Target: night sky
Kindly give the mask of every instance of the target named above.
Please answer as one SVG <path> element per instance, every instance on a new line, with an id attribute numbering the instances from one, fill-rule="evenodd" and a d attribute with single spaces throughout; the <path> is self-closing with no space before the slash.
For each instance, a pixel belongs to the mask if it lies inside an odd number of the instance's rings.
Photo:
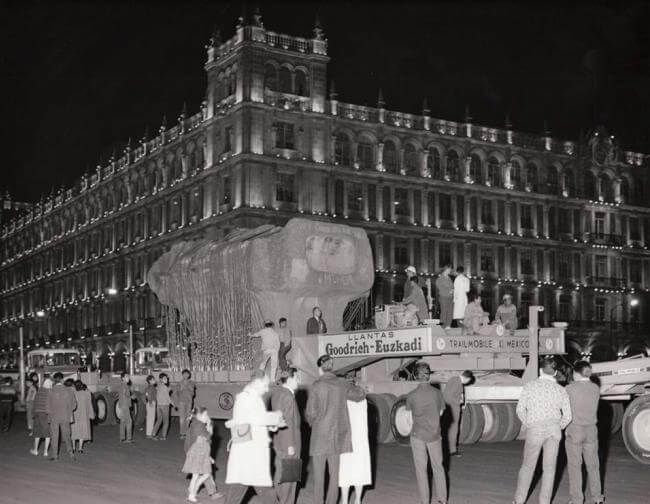
<path id="1" fill-rule="evenodd" d="M 501 127 L 508 112 L 515 129 L 541 133 L 545 119 L 554 136 L 577 139 L 580 133 L 602 123 L 619 138 L 625 148 L 650 153 L 650 12 L 649 3 L 559 2 L 447 2 L 433 1 L 410 4 L 406 2 L 362 4 L 357 2 L 260 3 L 266 29 L 298 36 L 309 36 L 318 12 L 329 42 L 329 79 L 335 81 L 340 101 L 376 106 L 378 88 L 382 86 L 388 109 L 420 113 L 425 95 L 434 117 L 461 121 L 467 103 L 475 123 Z M 107 161 L 115 146 L 121 150 L 128 138 L 141 139 L 147 125 L 152 135 L 160 125 L 164 114 L 172 126 L 186 101 L 189 113 L 196 113 L 205 93 L 204 46 L 216 24 L 228 39 L 242 10 L 242 2 L 212 2 L 100 3 L 13 2 L 0 5 L 0 102 L 1 190 L 9 189 L 16 199 L 32 201 L 62 185 L 68 187 L 85 171 Z"/>

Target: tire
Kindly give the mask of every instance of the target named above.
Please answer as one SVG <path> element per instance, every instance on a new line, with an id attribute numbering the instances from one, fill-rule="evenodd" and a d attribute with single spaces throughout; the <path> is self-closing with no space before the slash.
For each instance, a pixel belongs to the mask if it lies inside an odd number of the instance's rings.
<path id="1" fill-rule="evenodd" d="M 391 410 L 391 428 L 394 440 L 398 443 L 404 445 L 410 444 L 410 436 L 412 429 L 412 417 L 410 411 L 406 411 L 406 396 L 402 396 L 396 400 Z"/>
<path id="2" fill-rule="evenodd" d="M 99 392 L 92 395 L 94 412 L 95 414 L 95 421 L 94 419 L 96 425 L 102 425 L 110 422 L 111 418 L 110 408 L 110 401 L 105 394 Z"/>
<path id="3" fill-rule="evenodd" d="M 625 409 L 622 403 L 618 402 L 614 402 L 616 403 L 612 403 L 612 422 L 610 428 L 611 430 L 611 434 L 616 434 L 621 430 L 623 421 L 624 413 Z"/>
<path id="4" fill-rule="evenodd" d="M 133 403 L 133 421 L 134 427 L 140 427 L 144 425 L 146 421 L 146 407 L 143 395 L 139 392 L 136 392 L 136 398 Z"/>
<path id="5" fill-rule="evenodd" d="M 504 436 L 503 441 L 507 442 L 512 441 L 516 439 L 521 429 L 521 422 L 516 413 L 516 403 L 506 403 L 505 405 L 508 411 L 508 427 Z"/>
<path id="6" fill-rule="evenodd" d="M 119 404 L 119 402 L 117 397 L 115 397 L 114 400 L 113 405 L 113 409 L 114 419 L 115 423 L 119 425 L 121 423 L 120 419 L 120 415 L 118 410 Z"/>
<path id="7" fill-rule="evenodd" d="M 459 440 L 459 444 L 474 444 L 479 440 L 483 432 L 485 421 L 485 419 L 481 405 L 469 403 L 471 404 L 467 404 L 461 416 L 461 420 Z"/>
<path id="8" fill-rule="evenodd" d="M 368 414 L 371 434 L 373 432 L 377 443 L 387 443 L 392 441 L 391 416 L 392 407 L 395 401 L 395 397 L 391 394 L 368 394 L 367 398 L 369 410 Z"/>
<path id="9" fill-rule="evenodd" d="M 650 464 L 650 394 L 635 398 L 627 408 L 623 417 L 622 426 L 623 438 L 628 452 L 638 461 L 644 464 Z"/>
<path id="10" fill-rule="evenodd" d="M 623 403 L 610 401 L 600 400 L 598 407 L 598 425 L 601 432 L 607 435 L 615 434 L 621 430 L 624 411 Z"/>
<path id="11" fill-rule="evenodd" d="M 498 403 L 491 404 L 484 404 L 480 405 L 484 416 L 484 424 L 480 439 L 483 442 L 499 442 L 505 439 L 508 428 L 508 418 L 509 414 L 507 405 Z"/>

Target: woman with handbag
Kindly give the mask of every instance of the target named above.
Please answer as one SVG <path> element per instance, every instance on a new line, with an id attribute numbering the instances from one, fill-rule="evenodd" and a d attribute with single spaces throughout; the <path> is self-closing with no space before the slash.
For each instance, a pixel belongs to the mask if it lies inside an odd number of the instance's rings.
<path id="1" fill-rule="evenodd" d="M 299 384 L 296 368 L 289 368 L 281 372 L 280 381 L 281 386 L 274 389 L 271 395 L 271 406 L 273 410 L 280 411 L 287 427 L 278 430 L 273 437 L 273 446 L 275 453 L 275 469 L 274 482 L 279 504 L 291 504 L 295 503 L 297 483 L 301 480 L 302 467 L 301 454 L 301 418 L 295 396 Z"/>
<path id="2" fill-rule="evenodd" d="M 206 408 L 195 408 L 192 412 L 189 433 L 185 440 L 185 444 L 186 458 L 181 472 L 187 473 L 192 475 L 188 489 L 188 495 L 187 500 L 191 502 L 198 502 L 197 498 L 197 494 L 201 486 L 212 474 L 211 441 L 213 430 L 212 421 L 208 413 Z M 185 418 L 180 420 L 187 421 Z"/>
<path id="3" fill-rule="evenodd" d="M 269 390 L 270 379 L 262 370 L 256 370 L 251 380 L 236 397 L 233 409 L 233 418 L 226 423 L 226 427 L 231 428 L 231 436 L 227 466 L 226 482 L 228 486 L 225 504 L 240 504 L 249 487 L 253 487 L 260 499 L 266 504 L 275 504 L 277 500 L 272 485 L 270 461 L 269 430 L 274 432 L 285 425 L 280 412 L 267 412 L 263 397 Z"/>

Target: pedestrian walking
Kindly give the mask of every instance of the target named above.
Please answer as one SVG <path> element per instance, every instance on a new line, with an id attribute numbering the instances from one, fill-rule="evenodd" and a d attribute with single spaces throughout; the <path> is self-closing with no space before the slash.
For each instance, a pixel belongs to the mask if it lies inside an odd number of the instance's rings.
<path id="1" fill-rule="evenodd" d="M 120 442 L 129 443 L 133 442 L 132 436 L 133 426 L 133 422 L 131 414 L 132 401 L 135 399 L 135 395 L 132 391 L 131 386 L 130 375 L 126 372 L 121 372 L 121 379 L 122 382 L 118 394 L 118 414 L 120 422 L 120 427 L 119 431 L 120 435 Z"/>
<path id="2" fill-rule="evenodd" d="M 297 482 L 279 482 L 280 468 L 283 459 L 292 458 L 301 458 L 301 418 L 295 397 L 295 393 L 299 385 L 297 370 L 293 368 L 289 368 L 281 372 L 280 381 L 280 386 L 273 389 L 271 396 L 271 410 L 280 411 L 287 427 L 280 429 L 274 434 L 272 443 L 275 454 L 275 462 L 276 466 L 274 483 L 278 504 L 294 504 L 296 497 Z"/>
<path id="3" fill-rule="evenodd" d="M 464 386 L 469 384 L 475 379 L 473 374 L 470 370 L 466 370 L 459 374 L 450 378 L 443 390 L 443 397 L 449 409 L 448 443 L 449 452 L 450 456 L 462 456 L 457 447 L 458 445 L 458 438 L 459 428 L 464 400 Z"/>
<path id="4" fill-rule="evenodd" d="M 49 460 L 55 461 L 58 460 L 59 452 L 59 435 L 61 436 L 71 459 L 75 461 L 71 438 L 71 424 L 74 418 L 73 413 L 77 405 L 74 393 L 72 389 L 63 385 L 63 376 L 61 372 L 56 372 L 53 376 L 54 384 L 48 395 L 47 401 L 47 405 L 49 416 L 52 447 L 53 453 Z"/>
<path id="5" fill-rule="evenodd" d="M 156 381 L 154 375 L 148 375 L 146 380 L 147 384 L 145 391 L 146 413 L 146 424 L 145 431 L 147 439 L 151 439 L 153 436 L 156 417 L 157 401 L 157 396 Z"/>
<path id="6" fill-rule="evenodd" d="M 252 379 L 236 397 L 233 409 L 233 417 L 225 424 L 231 431 L 230 451 L 228 456 L 226 480 L 227 487 L 225 504 L 240 504 L 250 487 L 253 487 L 257 495 L 264 504 L 276 504 L 276 494 L 272 486 L 270 461 L 269 430 L 275 432 L 286 425 L 279 411 L 267 412 L 263 397 L 269 390 L 269 377 L 257 369 Z"/>
<path id="7" fill-rule="evenodd" d="M 604 500 L 601 483 L 597 422 L 597 413 L 600 396 L 600 391 L 598 386 L 590 380 L 592 369 L 588 361 L 578 361 L 573 368 L 573 381 L 565 389 L 569 397 L 572 416 L 572 420 L 566 429 L 565 447 L 567 458 L 569 480 L 570 498 L 569 504 L 582 504 L 584 500 L 582 467 L 583 461 L 586 468 L 591 497 L 595 504 L 602 504 Z"/>
<path id="8" fill-rule="evenodd" d="M 340 460 L 338 482 L 341 493 L 341 504 L 348 504 L 351 486 L 355 488 L 355 504 L 361 504 L 362 495 L 364 486 L 372 484 L 371 463 L 368 430 L 367 401 L 363 389 L 354 385 L 352 377 L 351 383 L 352 387 L 348 391 L 347 408 L 350 426 L 352 451 L 348 453 L 341 453 Z"/>
<path id="9" fill-rule="evenodd" d="M 191 380 L 191 372 L 187 369 L 182 370 L 182 378 L 179 386 L 178 405 L 177 403 L 179 414 L 179 435 L 181 439 L 185 438 L 188 429 L 189 421 L 192 417 L 191 411 L 192 412 L 196 386 Z"/>
<path id="10" fill-rule="evenodd" d="M 186 437 L 185 446 L 186 458 L 181 472 L 191 474 L 191 478 L 188 488 L 188 495 L 187 500 L 191 502 L 198 502 L 197 497 L 200 488 L 203 484 L 212 474 L 212 465 L 214 461 L 211 456 L 211 442 L 213 430 L 212 421 L 205 407 L 192 410 L 190 419 L 189 430 L 189 436 Z"/>
<path id="11" fill-rule="evenodd" d="M 523 388 L 517 405 L 516 412 L 526 430 L 526 436 L 523 455 L 522 465 L 519 472 L 515 498 L 512 504 L 524 504 L 527 497 L 532 479 L 538 460 L 540 452 L 543 448 L 543 473 L 539 500 L 539 504 L 550 504 L 552 493 L 559 445 L 562 435 L 562 431 L 572 420 L 569 397 L 566 390 L 555 381 L 556 369 L 556 362 L 552 357 L 544 359 L 540 376 L 537 380 L 527 383 Z"/>
<path id="12" fill-rule="evenodd" d="M 95 417 L 91 394 L 81 380 L 76 380 L 74 384 L 75 392 L 74 392 L 77 405 L 73 415 L 74 421 L 72 425 L 71 434 L 73 450 L 83 454 L 83 446 L 85 441 L 90 441 L 92 437 L 91 434 L 91 422 Z"/>
<path id="13" fill-rule="evenodd" d="M 453 319 L 456 320 L 457 327 L 461 326 L 468 300 L 467 296 L 470 289 L 470 281 L 464 273 L 464 267 L 459 265 L 456 269 L 456 276 L 453 283 Z"/>
<path id="14" fill-rule="evenodd" d="M 436 491 L 437 503 L 446 504 L 447 500 L 447 491 L 445 470 L 443 464 L 440 418 L 445 409 L 443 394 L 429 383 L 431 371 L 427 363 L 419 362 L 416 367 L 416 378 L 420 383 L 417 388 L 408 394 L 406 400 L 406 409 L 411 412 L 413 424 L 410 441 L 416 476 L 420 504 L 428 504 L 430 500 L 430 488 L 427 468 L 428 460 L 430 460 Z"/>
<path id="15" fill-rule="evenodd" d="M 157 404 L 157 417 L 153 430 L 154 440 L 166 440 L 169 428 L 170 408 L 174 404 L 169 387 L 169 377 L 164 373 L 160 373 L 157 388 L 156 400 Z"/>
<path id="16" fill-rule="evenodd" d="M 446 264 L 443 268 L 435 282 L 438 300 L 440 307 L 440 323 L 443 328 L 447 329 L 451 327 L 453 312 L 453 284 L 449 276 L 452 268 L 450 264 Z"/>
<path id="17" fill-rule="evenodd" d="M 319 307 L 314 307 L 312 310 L 312 317 L 308 319 L 306 329 L 306 334 L 327 334 L 327 327 L 325 322 L 323 318 L 322 311 Z"/>
<path id="18" fill-rule="evenodd" d="M 34 401 L 34 432 L 33 430 L 34 443 L 33 448 L 29 451 L 33 455 L 38 456 L 38 451 L 41 438 L 44 442 L 43 456 L 48 457 L 51 437 L 48 409 L 48 396 L 53 384 L 51 378 L 46 378 L 37 392 Z"/>
<path id="19" fill-rule="evenodd" d="M 17 399 L 16 389 L 13 386 L 13 379 L 10 377 L 5 377 L 3 383 L 0 387 L 0 426 L 2 432 L 6 432 L 10 429 L 13 417 L 14 404 Z"/>
<path id="20" fill-rule="evenodd" d="M 271 320 L 266 320 L 262 329 L 250 335 L 253 338 L 259 337 L 261 341 L 261 352 L 259 368 L 262 372 L 265 372 L 268 362 L 270 361 L 270 373 L 269 375 L 271 383 L 275 381 L 277 371 L 280 346 L 280 337 L 274 328 L 274 324 Z"/>
<path id="21" fill-rule="evenodd" d="M 319 504 L 335 504 L 338 500 L 338 483 L 340 460 L 340 454 L 352 452 L 350 425 L 347 406 L 348 392 L 348 384 L 332 372 L 334 364 L 332 357 L 326 354 L 320 357 L 317 361 L 320 376 L 311 387 L 305 411 L 305 418 L 311 426 L 310 449 L 314 474 L 314 503 Z M 325 483 L 326 469 L 329 474 L 329 484 L 325 495 Z"/>
<path id="22" fill-rule="evenodd" d="M 36 394 L 38 390 L 38 381 L 39 381 L 37 373 L 33 372 L 29 374 L 27 382 L 27 388 L 25 402 L 27 428 L 31 437 L 33 435 L 34 415 L 34 402 Z"/>

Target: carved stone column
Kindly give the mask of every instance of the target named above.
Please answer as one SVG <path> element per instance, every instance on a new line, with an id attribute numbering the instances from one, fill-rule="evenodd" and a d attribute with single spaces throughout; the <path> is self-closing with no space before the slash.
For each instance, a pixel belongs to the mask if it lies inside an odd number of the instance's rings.
<path id="1" fill-rule="evenodd" d="M 383 155 L 384 143 L 380 141 L 377 145 L 377 162 L 376 169 L 381 172 L 385 171 L 383 160 Z"/>

